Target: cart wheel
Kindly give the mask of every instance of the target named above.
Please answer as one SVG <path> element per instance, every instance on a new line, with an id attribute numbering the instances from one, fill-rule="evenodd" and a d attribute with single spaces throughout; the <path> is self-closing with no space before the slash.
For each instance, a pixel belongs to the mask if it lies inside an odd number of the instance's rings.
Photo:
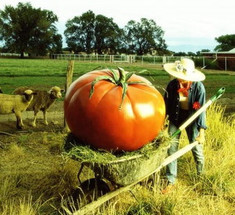
<path id="1" fill-rule="evenodd" d="M 77 198 L 81 204 L 79 205 L 87 204 L 95 200 L 99 197 L 109 192 L 110 190 L 109 186 L 108 186 L 104 180 L 100 179 L 92 178 L 93 179 L 89 179 L 81 183 L 81 184 L 76 190 L 74 193 L 73 198 Z"/>

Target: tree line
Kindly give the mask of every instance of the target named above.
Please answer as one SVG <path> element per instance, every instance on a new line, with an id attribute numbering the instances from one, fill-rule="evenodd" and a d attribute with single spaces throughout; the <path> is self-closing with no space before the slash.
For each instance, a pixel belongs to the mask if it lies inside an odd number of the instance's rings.
<path id="1" fill-rule="evenodd" d="M 66 22 L 66 28 L 64 32 L 67 45 L 66 50 L 75 53 L 79 53 L 84 52 L 88 54 L 92 53 L 103 54 L 116 54 L 121 53 L 142 55 L 147 54 L 153 54 L 160 55 L 173 53 L 168 48 L 164 36 L 164 32 L 162 28 L 156 24 L 155 20 L 143 18 L 138 22 L 131 19 L 122 29 L 110 18 L 103 15 L 96 15 L 93 11 L 89 10 L 80 16 L 76 16 Z M 2 10 L 0 10 L 0 40 L 2 44 L 1 50 L 5 52 L 13 52 L 20 53 L 22 58 L 26 52 L 30 56 L 43 56 L 49 54 L 58 53 L 62 53 L 62 35 L 58 33 L 56 26 L 58 19 L 57 15 L 50 11 L 32 7 L 31 3 L 20 3 L 15 7 L 8 5 Z M 225 51 L 229 50 L 235 46 L 235 35 L 224 35 L 214 39 L 220 44 L 214 50 Z M 177 53 L 181 55 L 186 53 Z"/>

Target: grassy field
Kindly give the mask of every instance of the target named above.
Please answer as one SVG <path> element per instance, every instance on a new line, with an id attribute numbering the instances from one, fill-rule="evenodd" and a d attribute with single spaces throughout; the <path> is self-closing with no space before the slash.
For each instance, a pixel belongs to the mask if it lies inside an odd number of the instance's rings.
<path id="1" fill-rule="evenodd" d="M 125 192 L 111 200 L 90 214 L 103 215 L 183 215 L 189 214 L 196 215 L 235 215 L 235 153 L 234 148 L 235 130 L 235 115 L 232 111 L 228 117 L 224 116 L 226 108 L 218 103 L 210 107 L 207 112 L 207 121 L 206 142 L 204 146 L 206 160 L 204 176 L 197 178 L 193 157 L 190 152 L 179 159 L 179 173 L 177 187 L 173 192 L 167 195 L 162 195 L 161 190 L 164 186 L 164 168 L 156 175 L 154 184 L 144 183 L 136 185 L 132 191 L 135 197 L 129 192 Z M 63 127 L 56 124 L 51 124 L 47 127 L 41 127 L 11 134 L 0 134 L 0 215 L 53 215 L 68 214 L 60 208 L 65 202 L 69 202 L 72 192 L 77 185 L 77 173 L 81 163 L 62 156 L 63 147 L 67 134 L 63 131 Z M 56 60 L 34 60 L 0 59 L 0 86 L 4 92 L 10 93 L 17 87 L 24 85 L 47 89 L 54 85 L 64 87 L 68 62 Z M 98 67 L 109 68 L 123 67 L 125 70 L 138 72 L 147 69 L 145 76 L 163 93 L 163 89 L 169 80 L 168 76 L 159 65 L 111 64 L 80 62 L 75 61 L 74 79 L 85 73 Z M 204 82 L 208 97 L 212 95 L 221 87 L 226 87 L 225 100 L 231 102 L 235 95 L 235 72 L 215 71 L 203 70 L 208 78 Z M 81 176 L 82 180 L 93 177 L 93 173 L 88 168 Z M 181 148 L 188 143 L 184 131 L 181 140 Z"/>
<path id="2" fill-rule="evenodd" d="M 4 92 L 11 93 L 16 87 L 24 85 L 44 88 L 48 88 L 53 85 L 57 85 L 61 87 L 65 86 L 65 80 L 68 61 L 60 60 L 46 60 L 38 59 L 40 60 L 18 59 L 0 59 L 0 86 Z M 160 90 L 165 87 L 169 80 L 167 73 L 162 69 L 161 65 L 147 64 L 114 64 L 99 62 L 81 62 L 75 61 L 74 68 L 74 79 L 85 73 L 90 71 L 96 68 L 116 68 L 119 66 L 123 68 L 128 71 L 139 72 L 143 70 L 148 70 L 142 75 L 146 77 L 162 92 L 164 92 Z M 235 93 L 235 89 L 234 85 L 235 81 L 235 72 L 215 71 L 203 70 L 207 77 L 204 83 L 207 91 L 208 97 L 212 95 L 221 87 L 226 87 L 226 97 L 230 98 L 234 98 Z"/>
<path id="3" fill-rule="evenodd" d="M 66 80 L 66 73 L 68 64 L 67 60 L 30 59 L 8 59 L 0 58 L 0 86 L 5 93 L 12 93 L 18 86 L 27 86 L 47 90 L 56 85 L 62 88 L 64 88 Z M 164 94 L 164 89 L 169 81 L 170 80 L 168 74 L 163 70 L 162 65 L 156 64 L 136 64 L 118 63 L 90 62 L 81 62 L 75 61 L 74 66 L 74 73 L 73 80 L 77 79 L 81 75 L 98 68 L 109 68 L 116 69 L 118 66 L 123 68 L 127 71 L 136 72 L 147 71 L 140 74 L 150 80 L 155 87 L 159 90 L 162 95 Z M 221 87 L 225 87 L 226 91 L 219 103 L 227 106 L 226 113 L 235 112 L 235 71 L 230 71 L 208 70 L 203 70 L 206 76 L 204 83 L 206 90 L 208 99 L 218 91 Z"/>

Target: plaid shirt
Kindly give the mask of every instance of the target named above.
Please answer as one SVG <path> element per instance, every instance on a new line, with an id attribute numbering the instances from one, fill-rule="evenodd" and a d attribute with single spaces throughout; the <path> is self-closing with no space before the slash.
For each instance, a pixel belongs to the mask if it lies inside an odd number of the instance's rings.
<path id="1" fill-rule="evenodd" d="M 169 117 L 170 121 L 177 126 L 181 126 L 179 125 L 180 109 L 180 105 L 178 89 L 181 88 L 177 79 L 172 79 L 167 86 L 165 95 L 164 96 L 165 103 L 166 107 L 166 113 Z M 206 98 L 206 94 L 204 86 L 202 82 L 193 82 L 189 90 L 188 98 L 189 106 L 189 111 L 190 115 L 191 115 L 197 111 L 193 108 L 193 105 L 196 103 L 201 105 L 199 106 L 203 106 L 205 103 Z M 202 128 L 206 129 L 206 116 L 205 111 L 199 115 L 193 123 L 196 123 L 198 129 Z"/>

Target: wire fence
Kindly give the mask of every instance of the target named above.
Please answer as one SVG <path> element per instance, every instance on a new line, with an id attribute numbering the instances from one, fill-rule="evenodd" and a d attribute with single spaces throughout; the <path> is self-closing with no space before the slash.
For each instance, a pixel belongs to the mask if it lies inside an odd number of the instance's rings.
<path id="1" fill-rule="evenodd" d="M 16 53 L 0 53 L 0 56 L 3 57 L 20 57 L 20 54 Z"/>
<path id="2" fill-rule="evenodd" d="M 127 55 L 96 55 L 90 54 L 92 55 L 76 54 L 54 54 L 50 56 L 51 59 L 64 60 L 71 60 L 89 62 L 94 62 L 113 63 L 128 63 L 135 64 L 133 63 L 140 64 L 163 64 L 167 62 L 173 62 L 180 59 L 182 57 L 170 56 L 147 56 Z"/>
<path id="3" fill-rule="evenodd" d="M 154 64 L 163 65 L 164 63 L 175 62 L 176 60 L 180 60 L 183 56 L 148 56 L 126 55 L 98 55 L 90 54 L 92 55 L 84 54 L 54 54 L 50 56 L 51 59 L 64 60 L 71 60 L 88 62 L 92 62 L 115 63 L 120 63 L 143 64 Z M 220 56 L 222 57 L 214 56 L 186 56 L 184 57 L 190 58 L 194 60 L 196 66 L 205 69 L 227 70 L 235 71 L 235 57 L 230 57 Z"/>
<path id="4" fill-rule="evenodd" d="M 143 56 L 133 55 L 108 55 L 88 54 L 52 54 L 47 57 L 56 60 L 72 60 L 84 62 L 115 63 L 119 63 L 142 64 L 148 64 L 163 65 L 164 63 L 175 62 L 176 60 L 180 60 L 183 56 L 153 56 L 147 55 Z M 235 56 L 224 56 L 212 55 L 210 56 L 185 56 L 185 57 L 193 59 L 195 63 L 196 67 L 203 69 L 226 70 L 235 71 Z M 0 57 L 20 57 L 20 54 L 14 53 L 0 53 Z"/>

